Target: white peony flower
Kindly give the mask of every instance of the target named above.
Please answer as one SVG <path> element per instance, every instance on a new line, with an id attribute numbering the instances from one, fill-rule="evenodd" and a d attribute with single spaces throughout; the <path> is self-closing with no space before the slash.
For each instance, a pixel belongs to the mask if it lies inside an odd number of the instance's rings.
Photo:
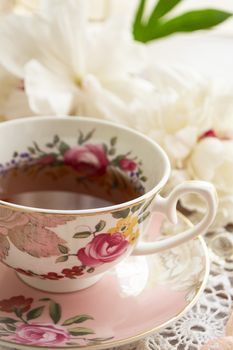
<path id="1" fill-rule="evenodd" d="M 0 61 L 9 71 L 24 80 L 26 92 L 28 96 L 30 105 L 35 113 L 50 114 L 75 114 L 90 115 L 120 121 L 125 119 L 125 115 L 131 116 L 137 108 L 137 100 L 147 96 L 149 92 L 155 91 L 151 84 L 136 74 L 141 71 L 145 63 L 144 51 L 141 44 L 134 42 L 127 27 L 114 18 L 96 25 L 88 23 L 87 16 L 86 2 L 79 0 L 58 0 L 54 1 L 46 0 L 44 4 L 44 18 L 37 14 L 30 17 L 16 16 L 10 16 L 2 21 L 0 25 L 0 48 L 1 52 Z M 15 32 L 20 39 L 15 41 Z"/>
<path id="2" fill-rule="evenodd" d="M 196 143 L 188 156 L 184 161 L 181 169 L 173 169 L 171 178 L 168 184 L 168 190 L 185 179 L 191 179 L 209 181 L 216 187 L 219 199 L 219 209 L 214 223 L 213 228 L 224 226 L 230 222 L 233 222 L 233 131 L 233 97 L 229 91 L 218 92 L 214 91 L 209 97 L 203 108 L 202 114 L 205 121 L 204 127 L 198 129 L 198 138 Z M 205 213 L 206 206 L 203 200 L 197 196 L 191 194 L 180 199 L 184 207 L 192 211 L 197 211 L 201 213 Z"/>
<path id="3" fill-rule="evenodd" d="M 203 127 L 205 122 L 205 118 L 203 114 L 203 110 L 212 90 L 212 87 L 207 79 L 205 79 L 198 74 L 194 74 L 188 70 L 168 68 L 152 65 L 145 75 L 153 84 L 157 93 L 157 97 L 154 101 L 154 105 L 150 107 L 151 112 L 148 117 L 144 117 L 138 116 L 136 123 L 137 128 L 145 133 L 160 144 L 165 150 L 169 157 L 173 167 L 182 167 L 183 162 L 190 153 L 197 142 L 199 132 Z"/>
<path id="4" fill-rule="evenodd" d="M 215 185 L 219 198 L 219 210 L 214 225 L 219 227 L 227 224 L 228 222 L 233 221 L 233 144 L 233 140 L 218 139 L 217 137 L 206 137 L 198 142 L 187 162 L 187 172 L 190 178 L 208 181 Z M 205 212 L 205 204 L 200 198 L 190 194 L 182 199 L 182 204 L 189 209 L 193 210 L 197 209 L 201 212 Z"/>

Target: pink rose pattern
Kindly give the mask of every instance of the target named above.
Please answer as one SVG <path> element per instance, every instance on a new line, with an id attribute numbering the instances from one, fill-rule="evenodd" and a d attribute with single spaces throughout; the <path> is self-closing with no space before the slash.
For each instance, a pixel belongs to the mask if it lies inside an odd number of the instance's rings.
<path id="1" fill-rule="evenodd" d="M 136 167 L 137 169 L 137 164 L 136 162 L 132 160 L 127 158 L 124 158 L 119 161 L 119 167 L 124 171 L 135 171 Z"/>
<path id="2" fill-rule="evenodd" d="M 24 344 L 34 346 L 41 346 L 51 348 L 59 346 L 65 347 L 71 345 L 79 345 L 81 341 L 83 346 L 93 345 L 93 340 L 97 345 L 113 338 L 111 337 L 107 338 L 98 336 L 97 338 L 95 335 L 95 331 L 90 327 L 93 317 L 87 314 L 77 315 L 72 315 L 67 319 L 62 320 L 62 306 L 56 301 L 50 298 L 46 298 L 40 299 L 38 305 L 35 307 L 33 298 L 30 298 L 21 295 L 17 296 L 14 296 L 8 299 L 0 300 L 0 316 L 2 326 L 0 330 L 0 338 L 2 338 L 16 344 Z M 42 322 L 34 321 L 39 318 L 44 314 L 45 314 Z M 89 323 L 87 327 L 86 326 L 87 321 Z"/>
<path id="3" fill-rule="evenodd" d="M 87 145 L 74 147 L 67 150 L 64 154 L 64 163 L 72 167 L 80 173 L 85 175 L 94 176 L 98 176 L 103 175 L 106 171 L 108 164 L 109 166 L 109 161 L 107 157 L 106 152 L 102 145 L 98 145 L 86 144 Z"/>
<path id="4" fill-rule="evenodd" d="M 78 250 L 77 255 L 78 259 L 85 265 L 91 267 L 95 267 L 101 264 L 114 261 L 125 253 L 128 247 L 129 243 L 123 236 L 121 233 L 115 233 L 111 235 L 107 233 L 101 233 L 93 238 L 85 247 Z"/>
<path id="5" fill-rule="evenodd" d="M 68 332 L 60 327 L 52 325 L 30 324 L 20 324 L 15 331 L 15 335 L 11 339 L 19 343 L 25 344 L 49 346 L 63 344 L 71 337 Z"/>

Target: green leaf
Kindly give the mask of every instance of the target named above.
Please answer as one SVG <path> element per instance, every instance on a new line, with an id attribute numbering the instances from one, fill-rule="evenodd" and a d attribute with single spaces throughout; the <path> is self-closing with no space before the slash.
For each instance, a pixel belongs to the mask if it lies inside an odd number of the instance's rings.
<path id="1" fill-rule="evenodd" d="M 144 19 L 146 0 L 140 0 L 135 16 L 132 29 L 135 40 L 140 41 L 145 43 L 157 39 L 179 32 L 190 32 L 198 30 L 202 30 L 211 28 L 223 22 L 230 17 L 232 13 L 216 9 L 201 9 L 190 11 L 169 19 L 165 16 L 178 4 L 183 0 L 158 0 L 154 8 L 149 16 L 147 16 L 148 20 Z"/>
<path id="2" fill-rule="evenodd" d="M 69 249 L 67 247 L 60 244 L 58 244 L 58 248 L 61 253 L 63 254 L 67 254 L 69 251 Z"/>
<path id="3" fill-rule="evenodd" d="M 54 145 L 57 144 L 60 140 L 60 139 L 58 135 L 54 135 L 53 143 Z"/>
<path id="4" fill-rule="evenodd" d="M 42 151 L 36 142 L 34 141 L 33 143 L 35 148 L 38 152 L 43 153 Z"/>
<path id="5" fill-rule="evenodd" d="M 179 3 L 183 0 L 159 0 L 156 5 L 149 18 L 148 22 L 154 21 L 159 18 L 163 16 L 169 12 L 171 10 Z"/>
<path id="6" fill-rule="evenodd" d="M 73 235 L 73 238 L 77 238 L 75 239 L 82 238 L 86 238 L 90 236 L 91 234 L 91 232 L 89 231 L 81 231 L 83 232 L 78 232 Z"/>
<path id="7" fill-rule="evenodd" d="M 141 208 L 144 203 L 144 202 L 137 204 L 132 207 L 131 208 L 131 212 L 133 213 L 137 211 Z"/>
<path id="8" fill-rule="evenodd" d="M 95 129 L 91 130 L 91 131 L 87 133 L 85 137 L 83 137 L 82 143 L 84 143 L 88 141 L 93 135 L 93 134 L 95 131 Z"/>
<path id="9" fill-rule="evenodd" d="M 133 24 L 133 35 L 135 39 L 135 40 L 144 42 L 144 36 L 145 26 L 142 19 L 146 3 L 146 0 L 140 0 L 140 2 L 138 8 L 137 8 Z"/>
<path id="10" fill-rule="evenodd" d="M 12 324 L 6 324 L 6 327 L 9 331 L 14 332 L 16 330 L 16 326 Z"/>
<path id="11" fill-rule="evenodd" d="M 12 324 L 17 322 L 19 321 L 12 318 L 6 317 L 0 317 L 0 323 L 8 324 Z"/>
<path id="12" fill-rule="evenodd" d="M 155 196 L 156 195 L 152 196 L 152 198 L 147 201 L 141 209 L 139 215 L 146 211 L 149 207 L 153 201 L 155 197 Z"/>
<path id="13" fill-rule="evenodd" d="M 104 338 L 105 337 L 100 337 L 88 339 L 88 340 L 92 342 L 92 341 L 95 342 L 103 342 L 108 341 L 114 338 L 113 335 L 112 337 L 108 337 Z"/>
<path id="14" fill-rule="evenodd" d="M 100 220 L 98 224 L 95 225 L 95 228 L 96 232 L 99 232 L 103 230 L 106 225 L 106 222 L 104 220 Z"/>
<path id="15" fill-rule="evenodd" d="M 203 9 L 201 10 L 196 10 L 187 12 L 180 15 L 169 20 L 160 20 L 152 21 L 148 22 L 147 26 L 141 31 L 140 36 L 141 36 L 139 41 L 146 42 L 168 36 L 175 33 L 182 32 L 191 32 L 199 30 L 203 30 L 211 28 L 223 22 L 227 19 L 233 15 L 228 12 L 215 9 Z"/>
<path id="16" fill-rule="evenodd" d="M 54 144 L 52 143 L 48 143 L 47 142 L 46 147 L 51 148 L 55 147 L 54 146 Z"/>
<path id="17" fill-rule="evenodd" d="M 48 298 L 43 298 L 39 299 L 39 301 L 50 301 L 52 299 Z"/>
<path id="18" fill-rule="evenodd" d="M 49 314 L 53 322 L 56 324 L 58 323 L 61 317 L 61 308 L 60 304 L 57 303 L 53 301 L 50 301 L 49 308 Z"/>
<path id="19" fill-rule="evenodd" d="M 109 155 L 114 155 L 116 153 L 116 149 L 115 148 L 111 148 L 108 152 Z"/>
<path id="20" fill-rule="evenodd" d="M 94 330 L 93 330 L 89 328 L 81 327 L 78 327 L 74 328 L 68 329 L 69 334 L 76 336 L 86 335 L 91 334 L 95 334 Z"/>
<path id="21" fill-rule="evenodd" d="M 19 308 L 14 308 L 14 311 L 17 317 L 21 317 L 22 315 L 22 310 Z"/>
<path id="22" fill-rule="evenodd" d="M 35 149 L 32 147 L 28 147 L 28 151 L 32 154 L 35 154 Z"/>
<path id="23" fill-rule="evenodd" d="M 127 208 L 125 209 L 113 212 L 112 215 L 113 217 L 117 219 L 121 218 L 125 218 L 129 215 L 130 211 L 130 208 Z"/>
<path id="24" fill-rule="evenodd" d="M 55 263 L 59 263 L 67 261 L 69 257 L 67 256 L 69 255 L 64 255 L 59 257 L 58 257 L 55 262 Z"/>
<path id="25" fill-rule="evenodd" d="M 70 149 L 69 145 L 62 141 L 60 142 L 58 147 L 61 154 L 64 155 L 65 152 Z"/>
<path id="26" fill-rule="evenodd" d="M 150 214 L 149 210 L 148 212 L 146 212 L 138 219 L 138 223 L 142 223 L 143 221 L 147 219 Z"/>
<path id="27" fill-rule="evenodd" d="M 38 307 L 33 309 L 28 312 L 26 316 L 28 321 L 29 320 L 30 320 L 38 318 L 40 315 L 41 317 L 42 311 L 43 313 L 44 306 L 40 306 L 42 307 Z"/>
<path id="28" fill-rule="evenodd" d="M 140 180 L 144 182 L 147 181 L 147 177 L 146 176 L 142 176 L 141 178 L 140 176 Z"/>
<path id="29" fill-rule="evenodd" d="M 206 29 L 213 27 L 221 23 L 230 17 L 232 14 L 228 12 L 218 10 L 210 9 L 205 9 L 203 10 L 198 10 L 187 12 L 168 21 L 163 24 L 159 30 L 157 30 L 156 36 L 160 38 L 178 32 L 189 32 Z"/>
<path id="30" fill-rule="evenodd" d="M 95 319 L 91 316 L 86 314 L 80 314 L 82 315 L 78 315 L 68 319 L 64 321 L 63 326 L 68 326 L 68 325 L 81 323 L 88 320 L 92 320 Z"/>
<path id="31" fill-rule="evenodd" d="M 95 268 L 93 267 L 91 267 L 86 270 L 88 271 L 86 272 L 91 273 L 95 271 Z"/>
<path id="32" fill-rule="evenodd" d="M 108 146 L 105 144 L 103 144 L 103 148 L 105 153 L 107 154 L 108 152 Z"/>
<path id="33" fill-rule="evenodd" d="M 111 146 L 115 146 L 117 141 L 117 137 L 112 137 L 110 141 Z"/>
<path id="34" fill-rule="evenodd" d="M 83 135 L 82 131 L 79 131 L 79 133 L 78 144 L 81 145 L 83 144 L 83 139 L 84 135 Z"/>

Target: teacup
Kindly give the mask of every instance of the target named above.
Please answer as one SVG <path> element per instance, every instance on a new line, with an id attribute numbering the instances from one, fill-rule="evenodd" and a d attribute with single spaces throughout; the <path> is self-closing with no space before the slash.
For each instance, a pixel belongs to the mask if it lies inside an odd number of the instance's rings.
<path id="1" fill-rule="evenodd" d="M 198 181 L 185 182 L 175 188 L 168 197 L 163 198 L 159 193 L 169 178 L 170 172 L 170 164 L 167 156 L 160 146 L 145 136 L 126 127 L 119 126 L 112 123 L 95 119 L 79 117 L 33 117 L 0 123 L 0 199 L 0 256 L 3 263 L 15 270 L 20 278 L 30 286 L 46 291 L 62 293 L 76 291 L 91 286 L 100 279 L 103 274 L 131 254 L 143 255 L 156 253 L 183 243 L 205 232 L 213 221 L 216 213 L 217 199 L 214 187 L 209 183 Z M 92 184 L 101 193 L 106 192 L 111 199 L 115 191 L 119 191 L 119 183 L 124 177 L 126 181 L 125 192 L 130 187 L 137 195 L 122 202 L 101 207 L 84 209 L 60 209 L 60 199 L 57 200 L 56 209 L 50 209 L 47 204 L 51 201 L 50 194 L 45 198 L 41 208 L 30 205 L 30 201 L 25 205 L 9 202 L 2 193 L 20 191 L 14 181 L 25 175 L 29 183 L 20 182 L 22 193 L 28 186 L 33 189 L 33 183 L 40 179 L 42 170 L 47 177 L 51 188 L 55 189 L 61 183 L 74 189 L 76 180 L 77 185 L 87 189 L 87 193 L 91 194 Z M 142 241 L 151 212 L 163 212 L 174 225 L 177 221 L 176 210 L 177 202 L 181 196 L 188 193 L 195 193 L 201 195 L 207 203 L 206 215 L 196 226 L 176 235 L 152 242 Z M 8 182 L 11 173 L 10 187 L 6 189 Z M 73 178 L 74 172 L 78 176 Z"/>

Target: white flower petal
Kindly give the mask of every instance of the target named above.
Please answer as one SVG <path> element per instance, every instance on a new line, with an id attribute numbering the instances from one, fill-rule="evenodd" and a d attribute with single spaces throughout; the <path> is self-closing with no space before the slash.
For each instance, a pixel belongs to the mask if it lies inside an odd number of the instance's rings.
<path id="1" fill-rule="evenodd" d="M 195 144 L 197 140 L 197 128 L 189 126 L 185 128 L 180 130 L 175 134 L 173 135 L 165 135 L 164 138 L 163 143 L 166 150 L 170 156 L 170 158 L 175 160 L 176 159 L 182 160 L 188 156 Z"/>
<path id="2" fill-rule="evenodd" d="M 184 93 L 196 91 L 202 91 L 204 94 L 206 90 L 209 92 L 211 87 L 209 80 L 198 73 L 188 68 L 181 67 L 177 66 L 165 66 L 161 64 L 157 64 L 155 65 L 152 61 L 147 67 L 144 73 L 144 76 L 155 85 L 159 92 L 170 92 L 175 91 L 177 95 Z"/>
<path id="3" fill-rule="evenodd" d="M 102 79 L 101 78 L 101 82 L 103 86 L 122 99 L 123 101 L 128 102 L 132 102 L 133 99 L 139 99 L 142 101 L 144 100 L 145 103 L 150 103 L 150 99 L 154 97 L 153 94 L 155 94 L 154 88 L 152 84 L 145 80 L 141 78 L 137 77 L 129 77 L 131 76 L 122 77 L 121 79 L 113 80 L 111 75 L 109 76 L 112 78 L 104 80 Z"/>
<path id="4" fill-rule="evenodd" d="M 130 114 L 130 108 L 129 104 L 124 103 L 121 99 L 107 90 L 102 87 L 95 77 L 88 75 L 83 83 L 82 96 L 77 96 L 76 103 L 76 113 L 80 115 L 93 116 L 99 118 L 107 119 L 112 121 L 119 122 L 127 123 L 129 118 L 125 118 L 125 116 Z"/>
<path id="5" fill-rule="evenodd" d="M 58 57 L 60 57 L 61 61 L 65 62 L 70 71 L 78 78 L 82 78 L 85 74 L 87 70 L 86 65 L 88 58 L 86 54 L 88 42 L 86 26 L 87 18 L 87 9 L 86 2 L 79 0 L 66 0 L 65 2 L 62 0 L 57 1 L 51 3 L 51 1 L 47 1 L 49 15 L 47 19 L 49 31 L 50 43 L 54 43 L 54 49 L 57 53 Z"/>
<path id="6" fill-rule="evenodd" d="M 222 161 L 222 157 L 224 153 L 223 143 L 219 139 L 210 137 L 205 139 L 198 143 L 194 150 L 190 160 L 189 166 L 190 166 L 194 175 L 198 179 L 202 179 L 207 181 L 211 181 L 215 173 L 216 168 L 220 165 Z"/>
<path id="7" fill-rule="evenodd" d="M 34 23 L 32 17 L 26 17 L 14 15 L 10 15 L 1 19 L 0 24 L 0 63 L 8 69 L 12 73 L 21 78 L 23 78 L 23 69 L 26 62 L 36 56 L 38 52 L 38 48 L 34 39 L 33 34 L 35 31 L 31 29 L 34 28 Z M 37 36 L 40 32 L 36 32 Z"/>
<path id="8" fill-rule="evenodd" d="M 204 115 L 205 119 L 210 119 L 211 124 L 210 128 L 214 129 L 218 134 L 219 136 L 228 137 L 233 137 L 233 95 L 231 91 L 228 92 L 219 94 L 220 95 L 215 95 L 211 97 L 207 106 L 206 107 Z"/>
<path id="9" fill-rule="evenodd" d="M 56 75 L 38 62 L 34 60 L 25 65 L 25 88 L 29 99 L 29 103 L 33 111 L 37 113 L 44 114 L 50 113 L 61 114 L 68 114 L 71 112 L 73 105 L 73 101 L 75 94 L 75 87 L 72 82 L 62 76 Z"/>
<path id="10" fill-rule="evenodd" d="M 145 47 L 141 44 L 135 42 L 130 35 L 130 32 L 125 27 L 121 20 L 110 20 L 102 24 L 100 29 L 96 29 L 96 35 L 91 34 L 93 38 L 91 47 L 89 49 L 89 55 L 95 57 L 95 59 L 90 61 L 89 68 L 91 73 L 102 77 L 106 79 L 113 77 L 119 80 L 127 74 L 138 74 L 145 68 L 147 61 L 147 57 Z"/>

